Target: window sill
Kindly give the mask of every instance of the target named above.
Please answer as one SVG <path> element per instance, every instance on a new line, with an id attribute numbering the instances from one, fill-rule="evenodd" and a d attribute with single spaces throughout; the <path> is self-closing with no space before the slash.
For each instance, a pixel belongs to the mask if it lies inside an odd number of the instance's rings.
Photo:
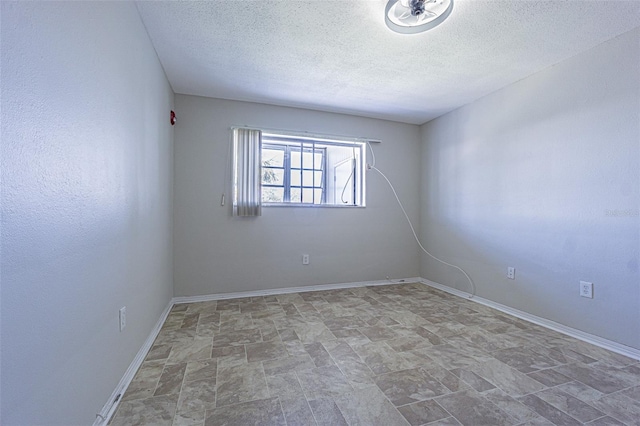
<path id="1" fill-rule="evenodd" d="M 287 207 L 292 208 L 290 207 L 313 208 L 339 208 L 343 209 L 348 208 L 364 208 L 367 206 L 361 205 L 362 206 L 350 205 L 328 204 L 322 204 L 300 203 L 263 203 L 261 207 Z"/>

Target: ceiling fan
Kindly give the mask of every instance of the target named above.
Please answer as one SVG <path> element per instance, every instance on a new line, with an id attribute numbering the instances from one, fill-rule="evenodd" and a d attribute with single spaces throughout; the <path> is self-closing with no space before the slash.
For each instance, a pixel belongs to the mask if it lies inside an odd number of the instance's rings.
<path id="1" fill-rule="evenodd" d="M 453 8 L 454 0 L 389 0 L 385 9 L 385 22 L 390 29 L 396 32 L 404 34 L 413 34 L 423 32 L 434 28 L 443 22 L 450 14 Z"/>

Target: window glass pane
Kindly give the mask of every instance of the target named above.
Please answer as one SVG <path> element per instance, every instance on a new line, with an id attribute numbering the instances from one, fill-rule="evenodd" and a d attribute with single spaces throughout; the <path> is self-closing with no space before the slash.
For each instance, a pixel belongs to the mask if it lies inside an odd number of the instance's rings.
<path id="1" fill-rule="evenodd" d="M 290 191 L 290 201 L 293 202 L 300 203 L 301 201 L 301 190 L 299 187 L 297 188 L 292 187 Z"/>
<path id="2" fill-rule="evenodd" d="M 303 186 L 314 186 L 314 180 L 313 182 L 314 172 L 312 171 L 304 170 L 303 173 Z"/>
<path id="3" fill-rule="evenodd" d="M 323 185 L 323 172 L 321 171 L 315 171 L 314 174 L 314 186 L 318 187 L 322 187 Z"/>
<path id="4" fill-rule="evenodd" d="M 318 188 L 316 188 L 315 190 L 314 188 L 315 196 L 314 203 L 317 204 L 321 204 L 322 202 L 322 189 Z"/>
<path id="5" fill-rule="evenodd" d="M 284 202 L 284 188 L 280 187 L 262 187 L 262 202 Z"/>
<path id="6" fill-rule="evenodd" d="M 291 168 L 300 168 L 301 166 L 301 160 L 300 151 L 297 151 L 293 149 L 290 152 Z"/>
<path id="7" fill-rule="evenodd" d="M 323 163 L 323 157 L 324 149 L 316 148 L 315 151 L 311 150 L 306 150 L 303 154 L 303 168 L 307 169 L 311 169 L 313 168 L 318 169 L 322 169 Z"/>
<path id="8" fill-rule="evenodd" d="M 283 185 L 284 183 L 284 169 L 270 168 L 263 167 L 262 172 L 262 184 Z"/>
<path id="9" fill-rule="evenodd" d="M 284 150 L 276 149 L 262 148 L 262 166 L 268 166 L 283 167 L 284 163 Z"/>
<path id="10" fill-rule="evenodd" d="M 313 168 L 313 156 L 312 152 L 308 151 L 303 153 L 303 168 L 309 168 L 307 169 Z"/>
<path id="11" fill-rule="evenodd" d="M 311 188 L 303 188 L 302 191 L 302 202 L 305 203 L 312 203 L 315 201 L 313 200 L 314 190 Z"/>
<path id="12" fill-rule="evenodd" d="M 292 170 L 291 169 L 290 178 L 290 185 L 293 186 L 300 186 L 301 184 L 301 173 L 300 169 L 294 170 L 296 169 Z"/>

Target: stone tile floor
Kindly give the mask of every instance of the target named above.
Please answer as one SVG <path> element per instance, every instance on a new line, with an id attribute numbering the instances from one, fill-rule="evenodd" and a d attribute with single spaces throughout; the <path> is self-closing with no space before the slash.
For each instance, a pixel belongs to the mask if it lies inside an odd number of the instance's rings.
<path id="1" fill-rule="evenodd" d="M 510 316 L 487 307 L 419 284 L 404 284 L 181 304 L 174 306 L 147 357 L 123 397 L 111 425 L 174 425 L 203 426 L 226 425 L 537 425 L 640 425 L 640 362 Z"/>

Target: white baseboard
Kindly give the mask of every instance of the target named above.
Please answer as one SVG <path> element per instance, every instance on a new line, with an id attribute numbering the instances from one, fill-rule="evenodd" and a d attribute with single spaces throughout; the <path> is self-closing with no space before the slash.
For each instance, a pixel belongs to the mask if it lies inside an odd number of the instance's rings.
<path id="1" fill-rule="evenodd" d="M 97 415 L 93 426 L 100 426 L 107 425 L 113 415 L 125 392 L 132 380 L 135 374 L 144 360 L 174 304 L 173 298 L 168 304 L 154 327 L 126 371 L 102 410 Z"/>
<path id="2" fill-rule="evenodd" d="M 340 289 L 344 289 L 371 286 L 375 286 L 405 283 L 420 283 L 422 279 L 417 276 L 412 278 L 381 280 L 345 283 L 316 285 L 273 289 L 251 291 L 194 296 L 174 297 L 173 301 L 177 304 L 209 301 L 250 297 L 266 296 L 282 294 Z"/>
<path id="3" fill-rule="evenodd" d="M 589 343 L 634 359 L 640 360 L 640 350 L 567 326 L 502 304 L 477 296 L 473 296 L 469 293 L 462 291 L 422 278 L 418 281 L 426 285 L 469 300 L 495 309 L 516 317 L 550 329 Z"/>

